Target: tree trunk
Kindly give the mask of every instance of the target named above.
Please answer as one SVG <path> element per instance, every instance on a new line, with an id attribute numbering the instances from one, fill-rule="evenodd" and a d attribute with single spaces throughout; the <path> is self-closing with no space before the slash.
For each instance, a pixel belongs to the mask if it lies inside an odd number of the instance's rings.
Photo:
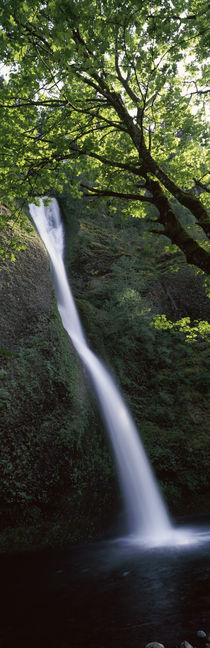
<path id="1" fill-rule="evenodd" d="M 195 265 L 205 272 L 210 275 L 210 255 L 199 243 L 190 236 L 182 226 L 177 218 L 175 213 L 169 200 L 165 194 L 159 182 L 148 178 L 146 180 L 146 186 L 153 196 L 153 201 L 159 212 L 158 222 L 164 226 L 164 230 L 163 234 L 165 235 L 184 252 L 188 263 Z"/>
<path id="2" fill-rule="evenodd" d="M 153 159 L 150 154 L 147 150 L 145 145 L 143 142 L 143 158 L 146 166 L 149 171 L 157 177 L 164 186 L 177 200 L 181 204 L 185 207 L 189 209 L 191 213 L 195 216 L 196 220 L 205 233 L 208 238 L 210 238 L 210 218 L 204 206 L 200 200 L 195 196 L 177 186 Z"/>

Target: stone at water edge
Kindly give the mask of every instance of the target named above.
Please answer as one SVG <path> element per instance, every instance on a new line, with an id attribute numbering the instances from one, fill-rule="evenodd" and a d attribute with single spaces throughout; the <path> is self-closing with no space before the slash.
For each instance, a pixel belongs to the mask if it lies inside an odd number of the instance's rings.
<path id="1" fill-rule="evenodd" d="M 196 633 L 196 636 L 200 639 L 207 639 L 207 637 L 206 632 L 202 630 L 198 630 Z"/>
<path id="2" fill-rule="evenodd" d="M 157 642 L 152 642 L 148 644 L 144 647 L 147 648 L 165 648 L 165 646 L 164 645 Z"/>
<path id="3" fill-rule="evenodd" d="M 193 648 L 191 644 L 187 641 L 183 641 L 180 645 L 180 648 Z"/>

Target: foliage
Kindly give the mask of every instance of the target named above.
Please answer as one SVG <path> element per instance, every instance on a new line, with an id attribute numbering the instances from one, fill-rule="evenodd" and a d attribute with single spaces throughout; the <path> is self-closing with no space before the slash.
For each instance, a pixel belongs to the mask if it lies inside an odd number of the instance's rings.
<path id="1" fill-rule="evenodd" d="M 0 204 L 0 256 L 3 261 L 9 257 L 11 261 L 15 261 L 16 255 L 17 252 L 25 248 L 25 243 L 21 238 L 21 229 L 29 230 L 29 224 L 26 216 L 20 208 L 14 208 L 14 205 L 12 210 L 9 210 Z M 18 220 L 18 230 L 16 225 Z"/>
<path id="2" fill-rule="evenodd" d="M 160 330 L 180 331 L 188 342 L 193 342 L 205 340 L 210 342 L 210 324 L 206 321 L 195 321 L 196 327 L 191 322 L 189 317 L 182 318 L 182 319 L 175 322 L 171 322 L 165 315 L 155 317 L 152 324 L 154 325 L 156 329 Z"/>
<path id="3" fill-rule="evenodd" d="M 9 68 L 9 77 L 2 80 L 0 91 L 0 103 L 2 110 L 1 147 L 2 169 L 1 182 L 2 200 L 13 202 L 16 197 L 22 200 L 54 190 L 61 191 L 67 175 L 75 189 L 75 197 L 79 196 L 78 177 L 85 173 L 84 190 L 91 195 L 109 197 L 114 201 L 112 209 L 116 210 L 116 197 L 124 200 L 122 210 L 129 199 L 129 215 L 152 220 L 152 230 L 163 231 L 170 241 L 184 252 L 188 262 L 209 273 L 209 254 L 207 246 L 209 233 L 207 156 L 206 152 L 207 126 L 203 104 L 207 93 L 207 42 L 208 12 L 205 0 L 179 0 L 175 8 L 169 0 L 144 2 L 125 0 L 119 4 L 116 0 L 92 0 L 90 4 L 83 0 L 48 0 L 45 4 L 39 0 L 20 1 L 10 0 L 2 8 L 0 47 L 2 60 Z M 196 233 L 192 236 L 177 217 L 171 197 L 192 214 L 196 223 Z"/>
<path id="4" fill-rule="evenodd" d="M 147 450 L 172 512 L 196 511 L 201 507 L 205 510 L 209 492 L 209 479 L 208 475 L 209 417 L 208 401 L 209 381 L 208 367 L 209 363 L 208 345 L 209 325 L 202 315 L 208 312 L 209 305 L 198 276 L 182 262 L 181 273 L 174 273 L 170 254 L 166 259 L 164 252 L 164 236 L 162 242 L 162 254 L 165 262 L 160 264 L 160 242 L 157 251 L 155 235 L 148 247 L 148 239 L 141 236 L 143 225 L 141 221 L 113 222 L 113 217 L 106 212 L 94 211 L 94 217 L 84 209 L 80 216 L 80 232 L 77 252 L 71 265 L 71 275 L 77 297 L 77 302 L 87 335 L 96 350 L 113 373 L 133 414 Z M 182 285 L 186 291 L 188 285 L 193 287 L 192 294 L 196 295 L 195 303 L 190 297 L 191 317 L 186 316 L 185 305 L 189 306 Z M 197 321 L 199 311 L 202 316 Z"/>

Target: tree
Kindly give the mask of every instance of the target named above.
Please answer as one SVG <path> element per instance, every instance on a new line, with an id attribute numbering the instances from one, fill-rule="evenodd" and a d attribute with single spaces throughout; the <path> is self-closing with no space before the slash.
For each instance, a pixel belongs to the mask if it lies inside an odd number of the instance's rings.
<path id="1" fill-rule="evenodd" d="M 207 5 L 204 0 L 176 0 L 176 6 L 169 0 L 121 0 L 91 0 L 91 4 L 83 0 L 33 0 L 23 1 L 7 0 L 2 11 L 1 49 L 3 62 L 10 66 L 9 79 L 2 84 L 0 90 L 0 104 L 3 116 L 1 138 L 2 176 L 1 180 L 3 200 L 7 202 L 17 196 L 26 200 L 35 195 L 41 195 L 53 187 L 59 188 L 66 179 L 67 170 L 71 172 L 72 183 L 79 173 L 84 173 L 87 179 L 83 190 L 94 196 L 129 200 L 129 214 L 151 219 L 153 231 L 164 234 L 183 251 L 188 262 L 210 274 L 210 255 L 208 245 L 210 230 L 210 219 L 207 212 L 209 194 L 206 150 L 207 130 L 204 103 L 207 93 L 207 36 L 208 24 Z M 183 226 L 175 208 L 178 203 L 192 214 L 199 236 L 193 236 L 191 230 Z"/>

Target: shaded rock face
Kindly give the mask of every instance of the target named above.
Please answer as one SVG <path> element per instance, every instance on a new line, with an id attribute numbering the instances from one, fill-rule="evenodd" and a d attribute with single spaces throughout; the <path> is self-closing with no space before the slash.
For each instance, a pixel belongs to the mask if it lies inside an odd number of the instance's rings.
<path id="1" fill-rule="evenodd" d="M 2 307 L 0 329 L 0 356 L 1 360 L 0 381 L 0 434 L 2 457 L 0 480 L 1 484 L 0 497 L 1 508 L 0 529 L 0 549 L 5 550 L 17 550 L 29 547 L 52 546 L 91 537 L 103 526 L 113 489 L 112 462 L 100 429 L 101 425 L 97 414 L 87 395 L 86 379 L 74 351 L 61 323 L 52 286 L 49 262 L 46 252 L 36 233 L 30 230 L 19 234 L 27 248 L 16 253 L 16 261 L 4 260 L 1 271 L 1 299 Z M 89 503 L 89 494 L 92 489 L 93 493 Z"/>
<path id="2" fill-rule="evenodd" d="M 22 235 L 27 248 L 17 253 L 16 261 L 5 260 L 1 269 L 1 283 L 0 290 L 1 308 L 0 331 L 1 347 L 11 351 L 19 348 L 20 340 L 27 339 L 33 334 L 42 327 L 42 320 L 49 321 L 51 316 L 52 302 L 52 284 L 49 269 L 49 263 L 46 251 L 35 233 L 31 232 Z"/>

